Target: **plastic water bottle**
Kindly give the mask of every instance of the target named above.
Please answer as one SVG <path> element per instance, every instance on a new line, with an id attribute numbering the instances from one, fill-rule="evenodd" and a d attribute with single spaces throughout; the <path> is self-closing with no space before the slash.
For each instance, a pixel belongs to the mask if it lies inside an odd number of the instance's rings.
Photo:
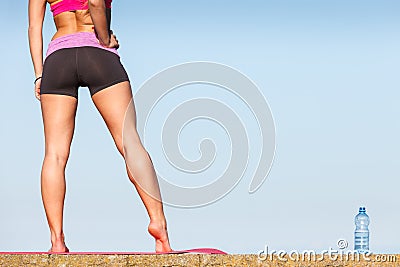
<path id="1" fill-rule="evenodd" d="M 356 228 L 354 234 L 354 248 L 357 252 L 361 253 L 365 253 L 369 251 L 369 231 L 368 226 L 370 222 L 369 216 L 366 214 L 366 210 L 364 206 L 359 208 L 359 212 L 355 217 L 355 222 Z"/>

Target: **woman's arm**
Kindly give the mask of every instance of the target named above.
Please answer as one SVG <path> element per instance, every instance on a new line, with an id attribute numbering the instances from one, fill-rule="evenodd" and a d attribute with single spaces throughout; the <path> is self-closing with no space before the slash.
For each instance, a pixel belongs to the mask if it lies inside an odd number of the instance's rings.
<path id="1" fill-rule="evenodd" d="M 42 30 L 46 7 L 46 0 L 29 0 L 28 14 L 29 16 L 29 23 L 28 34 L 29 38 L 30 52 L 33 64 L 35 75 L 36 78 L 41 77 L 43 68 L 43 41 Z"/>
<path id="2" fill-rule="evenodd" d="M 113 47 L 115 46 L 113 40 L 109 27 L 110 20 L 110 14 L 107 19 L 107 16 L 105 2 L 104 0 L 89 0 L 89 10 L 95 29 L 96 33 L 101 45 L 108 47 Z"/>

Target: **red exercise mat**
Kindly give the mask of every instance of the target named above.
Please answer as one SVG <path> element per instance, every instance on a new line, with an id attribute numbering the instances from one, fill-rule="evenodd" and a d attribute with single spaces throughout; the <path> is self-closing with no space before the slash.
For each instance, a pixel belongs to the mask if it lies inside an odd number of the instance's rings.
<path id="1" fill-rule="evenodd" d="M 49 255 L 53 254 L 58 255 L 151 255 L 174 254 L 189 254 L 187 253 L 196 254 L 228 254 L 225 252 L 217 249 L 209 248 L 195 248 L 197 249 L 180 250 L 176 250 L 169 252 L 163 252 L 159 253 L 153 252 L 75 252 L 61 253 L 39 252 L 0 252 L 0 255 L 41 255 L 45 254 Z"/>

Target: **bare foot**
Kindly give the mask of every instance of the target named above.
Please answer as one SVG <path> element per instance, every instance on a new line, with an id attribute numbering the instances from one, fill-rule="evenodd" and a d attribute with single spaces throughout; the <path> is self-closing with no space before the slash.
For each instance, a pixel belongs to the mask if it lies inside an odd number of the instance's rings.
<path id="1" fill-rule="evenodd" d="M 47 252 L 52 253 L 68 253 L 69 251 L 68 247 L 65 244 L 63 236 L 62 238 L 61 238 L 57 240 L 52 241 L 52 246 L 50 250 Z"/>
<path id="2" fill-rule="evenodd" d="M 149 223 L 148 230 L 149 232 L 155 239 L 156 252 L 171 252 L 172 250 L 170 246 L 169 241 L 166 225 L 165 223 L 151 222 Z"/>
<path id="3" fill-rule="evenodd" d="M 57 247 L 57 248 L 53 246 L 52 247 L 48 252 L 51 253 L 69 253 L 69 251 L 68 247 L 64 246 L 65 247 Z"/>

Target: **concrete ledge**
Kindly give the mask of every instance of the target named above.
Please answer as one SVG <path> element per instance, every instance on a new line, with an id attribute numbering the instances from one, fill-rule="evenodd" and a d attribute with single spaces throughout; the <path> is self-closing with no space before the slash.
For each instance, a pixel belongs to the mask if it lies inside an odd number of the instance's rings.
<path id="1" fill-rule="evenodd" d="M 124 267 L 154 267 L 152 266 L 177 267 L 189 266 L 192 267 L 237 267 L 241 266 L 250 267 L 271 267 L 275 266 L 296 267 L 318 266 L 319 267 L 340 267 L 358 267 L 365 266 L 400 267 L 400 255 L 376 254 L 369 256 L 367 260 L 362 258 L 362 256 L 358 259 L 353 258 L 348 260 L 339 258 L 335 259 L 326 256 L 323 258 L 317 254 L 315 258 L 294 260 L 287 257 L 280 259 L 276 257 L 260 260 L 257 255 L 220 255 L 198 254 L 180 254 L 158 255 L 76 255 L 73 254 L 67 255 L 29 254 L 0 254 L 0 267 L 11 267 L 33 266 L 44 267 L 96 267 L 101 266 Z"/>

